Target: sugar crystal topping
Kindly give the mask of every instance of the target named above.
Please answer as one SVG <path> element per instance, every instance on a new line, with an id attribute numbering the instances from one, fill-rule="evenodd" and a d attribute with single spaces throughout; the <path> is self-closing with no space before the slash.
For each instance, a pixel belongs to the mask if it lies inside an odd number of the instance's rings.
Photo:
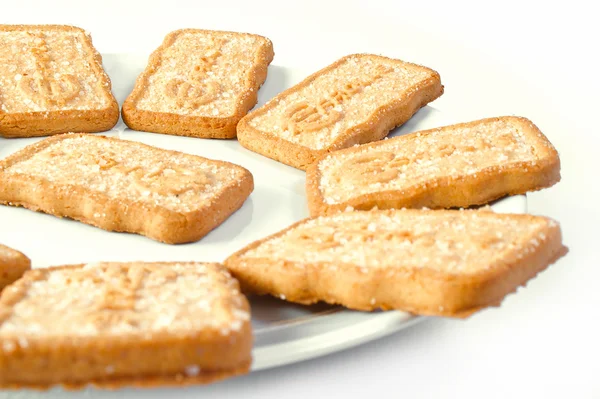
<path id="1" fill-rule="evenodd" d="M 489 167 L 505 167 L 520 162 L 534 162 L 540 158 L 534 149 L 535 143 L 518 125 L 506 120 L 499 120 L 469 127 L 446 128 L 426 134 L 414 134 L 386 140 L 375 146 L 369 146 L 357 151 L 333 152 L 319 163 L 320 179 L 319 188 L 327 204 L 342 203 L 361 195 L 389 190 L 406 190 L 437 178 L 467 175 L 474 175 Z"/>
<path id="2" fill-rule="evenodd" d="M 112 99 L 104 72 L 94 58 L 95 51 L 87 45 L 85 32 L 77 31 L 65 31 L 48 28 L 38 29 L 33 28 L 29 31 L 12 30 L 0 31 L 0 113 L 43 112 L 47 111 L 105 109 L 110 105 Z"/>
<path id="3" fill-rule="evenodd" d="M 113 199 L 125 199 L 160 206 L 174 211 L 187 212 L 201 208 L 211 203 L 217 194 L 227 187 L 238 184 L 244 173 L 242 168 L 220 163 L 196 156 L 180 153 L 171 153 L 164 150 L 129 141 L 110 139 L 87 135 L 63 139 L 34 154 L 29 158 L 11 165 L 3 171 L 8 175 L 23 174 L 35 177 L 60 185 L 79 185 L 90 191 L 102 193 Z"/>
<path id="4" fill-rule="evenodd" d="M 185 32 L 177 35 L 174 41 L 161 54 L 159 64 L 149 77 L 136 106 L 141 110 L 207 117 L 229 117 L 236 113 L 237 108 L 248 90 L 255 90 L 255 87 L 248 87 L 248 82 L 254 72 L 256 54 L 264 40 L 258 36 L 224 32 L 203 33 L 199 32 Z"/>
<path id="5" fill-rule="evenodd" d="M 56 336 L 80 336 L 112 335 L 119 336 L 131 334 L 147 336 L 157 332 L 165 332 L 176 335 L 194 333 L 202 329 L 215 329 L 225 335 L 240 329 L 243 323 L 250 320 L 250 316 L 244 305 L 243 298 L 227 271 L 213 264 L 191 263 L 165 264 L 155 263 L 98 263 L 46 271 L 39 270 L 40 276 L 33 281 L 0 322 L 0 338 L 25 335 L 41 337 Z M 0 310 L 6 310 L 1 307 L 7 303 L 0 303 Z"/>
<path id="6" fill-rule="evenodd" d="M 309 84 L 271 103 L 273 108 L 252 118 L 249 122 L 252 127 L 315 150 L 327 148 L 344 132 L 369 120 L 378 108 L 412 94 L 418 84 L 433 76 L 433 71 L 419 66 L 372 56 L 349 57 L 337 67 L 322 74 Z"/>
<path id="7" fill-rule="evenodd" d="M 346 212 L 307 221 L 277 237 L 272 238 L 243 254 L 242 260 L 252 258 L 266 258 L 275 262 L 285 260 L 301 265 L 324 262 L 336 265 L 352 265 L 360 267 L 366 272 L 373 268 L 410 269 L 425 267 L 452 273 L 476 272 L 490 267 L 511 253 L 518 257 L 523 255 L 520 251 L 535 239 L 542 243 L 541 236 L 548 223 L 545 219 L 525 220 L 521 218 L 502 217 L 490 212 L 460 211 L 430 211 L 401 210 L 392 212 Z"/>

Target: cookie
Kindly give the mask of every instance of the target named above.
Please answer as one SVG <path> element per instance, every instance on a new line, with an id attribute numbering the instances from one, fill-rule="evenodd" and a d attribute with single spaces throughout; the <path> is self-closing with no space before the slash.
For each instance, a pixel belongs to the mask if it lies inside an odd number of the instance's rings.
<path id="1" fill-rule="evenodd" d="M 58 384 L 74 390 L 90 384 L 103 388 L 115 388 L 131 385 L 141 387 L 208 383 L 248 372 L 252 360 L 251 351 L 253 340 L 248 302 L 240 292 L 238 284 L 221 265 L 209 263 L 101 263 L 55 267 L 29 271 L 18 281 L 3 291 L 0 300 L 0 387 L 46 389 Z"/>
<path id="2" fill-rule="evenodd" d="M 111 91 L 111 83 L 102 66 L 101 56 L 94 47 L 89 34 L 77 27 L 56 25 L 0 25 L 0 57 L 3 61 L 0 65 L 0 136 L 9 138 L 46 136 L 74 131 L 83 132 L 97 132 L 110 130 L 117 123 L 119 116 L 118 104 Z"/>
<path id="3" fill-rule="evenodd" d="M 162 44 L 151 56 L 145 70 L 138 78 L 133 90 L 124 103 L 122 110 L 123 120 L 131 129 L 157 133 L 206 138 L 236 138 L 236 124 L 257 103 L 257 91 L 267 77 L 267 69 L 274 56 L 272 42 L 268 39 L 258 35 L 243 33 L 190 29 L 184 29 L 169 33 Z"/>
<path id="4" fill-rule="evenodd" d="M 240 121 L 237 129 L 239 144 L 250 150 L 296 168 L 304 170 L 323 154 L 355 145 L 379 140 L 385 137 L 391 130 L 407 121 L 422 107 L 442 95 L 443 89 L 438 73 L 425 67 L 381 56 L 366 54 L 357 54 L 345 57 L 310 76 L 298 84 L 279 94 L 263 106 L 251 112 Z"/>
<path id="5" fill-rule="evenodd" d="M 243 167 L 229 163 L 157 148 L 136 142 L 87 134 L 67 134 L 48 138 L 25 148 L 0 162 L 0 204 L 19 206 L 61 217 L 68 217 L 106 230 L 141 234 L 158 241 L 173 244 L 197 241 L 223 222 L 244 203 L 253 190 L 254 186 L 252 174 Z"/>
<path id="6" fill-rule="evenodd" d="M 21 252 L 0 244 L 0 291 L 4 288 L 20 278 L 25 272 L 31 268 L 31 260 Z"/>
<path id="7" fill-rule="evenodd" d="M 338 151 L 326 155 L 307 170 L 306 191 L 311 216 L 330 214 L 352 207 L 359 210 L 413 208 L 464 208 L 488 203 L 504 196 L 520 194 L 549 187 L 560 181 L 560 161 L 557 151 L 537 127 L 529 119 L 518 117 L 491 118 L 418 132 Z"/>
<path id="8" fill-rule="evenodd" d="M 564 255 L 568 249 L 563 245 L 560 226 L 553 220 L 541 216 L 504 214 L 469 210 L 406 210 L 354 211 L 303 220 L 278 233 L 251 244 L 228 258 L 225 264 L 247 292 L 273 295 L 292 302 L 310 304 L 322 301 L 364 311 L 383 309 L 401 310 L 422 315 L 465 317 L 486 307 L 498 306 L 505 297 Z"/>

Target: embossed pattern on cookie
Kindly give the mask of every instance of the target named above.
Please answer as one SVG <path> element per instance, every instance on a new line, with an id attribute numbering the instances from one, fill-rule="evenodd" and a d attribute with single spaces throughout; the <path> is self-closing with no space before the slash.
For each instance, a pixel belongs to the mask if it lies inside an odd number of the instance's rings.
<path id="1" fill-rule="evenodd" d="M 374 84 L 379 80 L 384 78 L 387 75 L 395 71 L 389 66 L 377 65 L 369 76 L 356 78 L 345 84 L 340 88 L 325 94 L 322 99 L 316 101 L 314 105 L 304 100 L 298 102 L 289 106 L 285 111 L 282 119 L 285 130 L 290 131 L 293 136 L 308 132 L 318 131 L 329 127 L 344 118 L 344 114 L 342 110 L 345 104 L 350 102 L 354 96 L 360 93 L 366 88 Z"/>
<path id="2" fill-rule="evenodd" d="M 228 42 L 223 39 L 218 39 L 214 40 L 209 40 L 206 44 L 207 51 L 196 62 L 192 61 L 192 66 L 189 71 L 187 79 L 177 78 L 173 78 L 168 81 L 165 86 L 165 94 L 169 98 L 179 107 L 188 108 L 192 113 L 203 105 L 216 101 L 221 94 L 221 85 L 215 80 L 209 80 L 211 76 L 215 75 L 214 71 L 217 66 L 217 61 L 223 54 L 221 50 Z"/>
<path id="3" fill-rule="evenodd" d="M 46 35 L 40 32 L 28 34 L 31 38 L 33 44 L 30 46 L 29 51 L 34 59 L 35 71 L 31 76 L 26 75 L 18 79 L 18 87 L 24 95 L 26 100 L 30 99 L 38 104 L 49 108 L 55 105 L 63 107 L 71 100 L 75 98 L 81 90 L 81 86 L 78 79 L 72 74 L 66 74 L 52 73 L 51 68 L 51 60 Z"/>
<path id="4" fill-rule="evenodd" d="M 415 212 L 376 212 L 372 215 L 366 212 L 355 211 L 309 220 L 245 253 L 244 258 L 268 258 L 275 261 L 283 259 L 306 264 L 319 262 L 350 264 L 366 268 L 417 267 L 415 263 L 425 261 L 427 267 L 439 270 L 447 270 L 457 273 L 467 273 L 487 268 L 503 255 L 502 251 L 520 240 L 522 233 L 537 232 L 546 222 L 541 219 L 534 223 L 521 226 L 519 219 L 514 220 L 468 212 L 469 217 L 463 220 L 464 216 L 457 211 L 445 211 L 439 214 L 433 211 Z M 490 231 L 504 239 L 496 245 L 489 245 Z M 318 251 L 307 251 L 303 248 L 309 241 Z M 469 231 L 464 239 L 459 239 L 460 231 Z M 426 259 L 419 259 L 419 255 L 424 255 Z"/>
<path id="5" fill-rule="evenodd" d="M 249 245 L 226 260 L 225 264 L 242 285 L 252 292 L 284 297 L 289 301 L 307 304 L 322 301 L 361 310 L 398 309 L 424 314 L 463 316 L 481 308 L 498 304 L 504 297 L 566 253 L 559 226 L 551 219 L 528 215 L 511 215 L 477 211 L 388 210 L 384 211 L 352 211 L 303 220 L 278 233 Z"/>
<path id="6" fill-rule="evenodd" d="M 4 60 L 0 68 L 0 114 L 5 116 L 0 123 L 0 134 L 9 137 L 36 136 L 63 133 L 70 131 L 90 132 L 108 130 L 118 121 L 118 106 L 111 92 L 110 80 L 102 68 L 101 58 L 92 45 L 89 35 L 81 29 L 68 26 L 42 25 L 0 25 L 0 58 Z"/>
<path id="7" fill-rule="evenodd" d="M 368 210 L 374 207 L 381 209 L 409 207 L 446 208 L 465 207 L 484 204 L 507 195 L 521 194 L 554 185 L 560 180 L 560 161 L 554 147 L 532 122 L 524 118 L 512 117 L 492 118 L 404 135 L 380 142 L 364 145 L 327 154 L 308 170 L 306 187 L 310 211 L 313 216 L 341 211 L 350 206 L 356 209 Z"/>
<path id="8" fill-rule="evenodd" d="M 228 138 L 235 137 L 235 125 L 256 103 L 258 90 L 266 78 L 267 68 L 273 57 L 272 43 L 267 39 L 257 35 L 242 33 L 186 29 L 170 32 L 161 46 L 153 54 L 146 69 L 139 77 L 133 91 L 123 105 L 124 120 L 132 129 L 200 137 Z"/>
<path id="9" fill-rule="evenodd" d="M 0 386 L 30 386 L 46 388 L 56 384 L 79 387 L 92 382 L 101 386 L 172 384 L 176 385 L 207 382 L 248 371 L 251 360 L 252 333 L 250 323 L 250 308 L 237 283 L 221 265 L 209 263 L 133 263 L 100 263 L 55 267 L 30 271 L 18 282 L 8 288 L 0 298 L 0 361 L 4 368 L 0 376 Z"/>
<path id="10" fill-rule="evenodd" d="M 57 215 L 69 217 L 109 230 L 136 232 L 158 240 L 173 243 L 197 240 L 221 223 L 242 205 L 253 189 L 252 175 L 246 169 L 233 164 L 157 148 L 134 142 L 111 138 L 81 135 L 63 135 L 52 139 L 48 139 L 11 156 L 0 163 L 0 203 L 19 205 Z M 62 195 L 63 190 L 71 191 L 68 198 Z"/>
<path id="11" fill-rule="evenodd" d="M 310 76 L 302 82 L 280 94 L 263 106 L 244 117 L 238 126 L 238 139 L 243 146 L 261 154 L 297 168 L 304 169 L 320 154 L 353 145 L 381 139 L 393 128 L 404 123 L 420 108 L 440 96 L 443 90 L 438 73 L 430 69 L 401 61 L 374 55 L 360 54 L 345 57 L 326 68 Z"/>

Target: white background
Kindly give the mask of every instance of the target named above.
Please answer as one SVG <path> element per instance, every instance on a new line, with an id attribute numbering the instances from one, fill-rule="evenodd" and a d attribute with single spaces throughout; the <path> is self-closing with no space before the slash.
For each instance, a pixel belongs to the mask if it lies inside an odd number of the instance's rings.
<path id="1" fill-rule="evenodd" d="M 164 1 L 158 2 L 97 0 L 93 2 L 42 1 L 38 2 L 4 0 L 0 6 L 0 23 L 70 23 L 89 30 L 100 52 L 151 52 L 169 30 L 186 27 L 244 31 L 262 34 L 273 40 L 276 54 L 274 64 L 321 67 L 350 52 L 376 52 L 429 66 L 440 72 L 447 92 L 432 105 L 459 120 L 515 113 L 532 119 L 556 146 L 561 156 L 563 180 L 557 186 L 529 196 L 529 212 L 554 217 L 561 223 L 570 254 L 513 295 L 508 297 L 500 308 L 484 311 L 465 321 L 432 320 L 373 343 L 319 359 L 251 375 L 194 390 L 181 390 L 182 396 L 247 398 L 318 397 L 399 397 L 526 398 L 549 397 L 600 398 L 600 327 L 600 268 L 597 238 L 600 215 L 596 205 L 600 194 L 598 186 L 600 132 L 598 127 L 600 22 L 591 1 L 548 2 L 504 1 L 500 2 L 370 1 L 327 2 L 323 0 L 298 2 L 222 1 L 202 2 Z M 146 392 L 147 398 L 161 397 L 161 390 Z"/>

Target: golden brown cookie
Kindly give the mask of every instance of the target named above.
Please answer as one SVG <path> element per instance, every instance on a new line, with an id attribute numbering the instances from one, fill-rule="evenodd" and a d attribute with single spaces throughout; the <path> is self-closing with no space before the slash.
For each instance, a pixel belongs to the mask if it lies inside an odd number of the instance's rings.
<path id="1" fill-rule="evenodd" d="M 65 134 L 40 141 L 0 161 L 0 204 L 19 206 L 61 217 L 68 217 L 106 230 L 137 233 L 162 242 L 173 244 L 197 241 L 226 220 L 230 215 L 241 207 L 253 190 L 254 185 L 251 173 L 241 166 L 174 151 L 165 150 L 132 141 L 85 134 Z"/>
<path id="2" fill-rule="evenodd" d="M 425 315 L 465 317 L 483 308 L 499 305 L 505 296 L 513 292 L 566 253 L 559 225 L 549 218 L 529 215 L 499 214 L 495 212 L 435 210 L 385 210 L 344 212 L 301 221 L 278 233 L 250 245 L 234 254 L 224 264 L 240 282 L 243 289 L 259 294 L 269 294 L 293 302 L 308 304 L 322 301 L 359 310 L 394 309 Z"/>
<path id="3" fill-rule="evenodd" d="M 326 153 L 359 144 L 380 140 L 396 127 L 406 122 L 422 107 L 442 95 L 443 89 L 438 73 L 426 67 L 380 56 L 367 54 L 355 54 L 343 58 L 310 76 L 303 81 L 276 96 L 266 104 L 245 116 L 237 126 L 238 138 L 241 145 L 255 152 L 283 163 L 304 170 L 319 157 Z"/>
<path id="4" fill-rule="evenodd" d="M 124 122 L 132 129 L 143 131 L 204 138 L 234 138 L 236 134 L 236 124 L 256 104 L 258 89 L 266 79 L 268 67 L 274 56 L 272 43 L 268 38 L 253 34 L 193 29 L 183 29 L 169 33 L 160 47 L 153 53 L 145 70 L 138 78 L 132 92 L 123 104 L 122 113 Z"/>
<path id="5" fill-rule="evenodd" d="M 306 191 L 311 216 L 330 214 L 344 210 L 350 206 L 357 210 L 415 208 L 463 208 L 484 204 L 504 196 L 520 194 L 549 187 L 560 181 L 560 160 L 557 152 L 549 141 L 530 120 L 518 117 L 499 117 L 458 124 L 409 134 L 390 139 L 338 151 L 326 155 L 307 170 Z"/>
<path id="6" fill-rule="evenodd" d="M 248 372 L 252 360 L 251 355 L 253 340 L 248 302 L 240 292 L 238 284 L 221 265 L 209 263 L 132 263 L 100 263 L 37 269 L 27 272 L 24 277 L 3 291 L 0 300 L 0 387 L 46 389 L 59 384 L 72 389 L 92 384 L 102 388 L 116 388 L 128 385 L 143 387 L 207 383 Z"/>
<path id="7" fill-rule="evenodd" d="M 0 104 L 0 137 L 36 137 L 76 131 L 81 132 L 97 132 L 109 130 L 117 123 L 119 116 L 118 105 L 111 91 L 111 83 L 102 66 L 102 58 L 93 46 L 90 35 L 80 28 L 60 25 L 0 25 Z"/>

